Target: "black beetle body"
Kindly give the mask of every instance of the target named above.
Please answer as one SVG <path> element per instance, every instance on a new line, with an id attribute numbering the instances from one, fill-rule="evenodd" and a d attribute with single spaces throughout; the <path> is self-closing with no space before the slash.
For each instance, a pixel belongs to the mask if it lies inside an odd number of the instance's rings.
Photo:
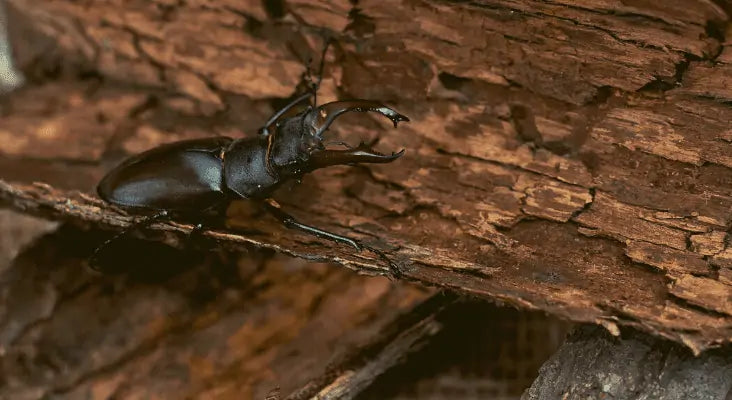
<path id="1" fill-rule="evenodd" d="M 129 210 L 155 212 L 136 224 L 133 228 L 149 224 L 157 220 L 178 215 L 194 220 L 208 211 L 221 212 L 234 199 L 249 199 L 260 202 L 270 213 L 286 225 L 324 238 L 351 245 L 359 250 L 365 246 L 352 239 L 302 224 L 287 214 L 269 197 L 278 186 L 291 179 L 298 179 L 304 174 L 320 168 L 336 165 L 362 163 L 389 163 L 400 157 L 403 151 L 389 155 L 380 154 L 365 144 L 343 150 L 327 150 L 322 141 L 324 133 L 338 116 L 349 111 L 373 111 L 388 117 L 395 126 L 408 118 L 378 102 L 366 100 L 339 101 L 326 104 L 316 108 L 310 107 L 297 115 L 277 121 L 285 112 L 310 96 L 300 97 L 275 114 L 265 126 L 259 136 L 234 140 L 227 137 L 215 137 L 181 141 L 160 146 L 131 157 L 112 170 L 101 181 L 96 190 L 103 200 Z M 270 134 L 269 129 L 273 124 L 275 129 Z M 195 230 L 203 229 L 200 223 Z"/>
<path id="2" fill-rule="evenodd" d="M 224 137 L 213 137 L 175 142 L 157 147 L 129 158 L 111 171 L 102 179 L 97 188 L 98 194 L 106 201 L 122 207 L 132 209 L 165 210 L 189 213 L 208 208 L 213 205 L 226 200 L 223 167 L 223 150 L 232 143 L 232 139 Z"/>
<path id="3" fill-rule="evenodd" d="M 383 155 L 362 146 L 348 150 L 326 150 L 322 143 L 322 134 L 335 117 L 347 111 L 377 111 L 391 119 L 395 125 L 400 121 L 408 121 L 406 117 L 379 103 L 363 100 L 330 103 L 288 119 L 279 124 L 275 132 L 257 137 L 234 140 L 227 137 L 214 137 L 181 141 L 163 145 L 131 157 L 109 172 L 98 185 L 98 194 L 106 201 L 125 208 L 136 209 L 165 210 L 172 212 L 189 213 L 211 208 L 237 198 L 260 200 L 268 198 L 281 183 L 316 169 L 338 164 L 369 163 L 385 163 L 393 161 L 402 155 L 404 151 L 390 155 Z"/>

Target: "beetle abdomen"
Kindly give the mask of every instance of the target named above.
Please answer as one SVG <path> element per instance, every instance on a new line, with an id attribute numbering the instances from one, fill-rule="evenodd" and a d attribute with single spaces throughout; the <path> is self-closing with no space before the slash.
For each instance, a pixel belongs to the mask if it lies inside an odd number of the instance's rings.
<path id="1" fill-rule="evenodd" d="M 97 189 L 99 195 L 106 201 L 124 207 L 157 209 L 173 211 L 200 211 L 216 205 L 225 199 L 223 188 L 223 161 L 221 157 L 222 148 L 232 141 L 228 138 L 209 138 L 197 140 L 177 142 L 159 147 L 130 158 L 108 173 L 102 180 Z"/>

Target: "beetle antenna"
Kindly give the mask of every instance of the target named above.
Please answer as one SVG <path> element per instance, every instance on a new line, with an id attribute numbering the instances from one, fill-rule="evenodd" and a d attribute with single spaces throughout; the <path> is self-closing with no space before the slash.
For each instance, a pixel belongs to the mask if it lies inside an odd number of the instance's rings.
<path id="1" fill-rule="evenodd" d="M 311 58 L 306 64 L 305 80 L 310 87 L 308 92 L 297 97 L 269 118 L 265 124 L 259 130 L 259 134 L 265 136 L 269 135 L 269 129 L 279 118 L 301 102 L 308 99 L 312 96 L 313 98 L 312 105 L 314 109 L 317 102 L 317 91 L 322 80 L 325 59 L 327 51 L 333 40 L 328 38 L 322 52 L 318 69 L 317 80 L 313 81 L 310 65 L 313 62 Z"/>
<path id="2" fill-rule="evenodd" d="M 323 74 L 325 61 L 327 52 L 333 40 L 332 38 L 327 38 L 321 54 L 316 77 L 313 81 L 312 72 L 310 66 L 312 59 L 309 60 L 306 67 L 306 79 L 309 84 L 310 88 L 310 92 L 313 98 L 312 105 L 314 109 L 317 105 L 317 92 L 322 81 Z"/>
<path id="3" fill-rule="evenodd" d="M 317 74 L 317 81 L 313 83 L 312 87 L 313 93 L 313 108 L 317 107 L 317 91 L 322 81 L 323 74 L 325 61 L 327 53 L 332 41 L 332 38 L 327 38 L 325 44 L 321 53 L 320 61 Z"/>

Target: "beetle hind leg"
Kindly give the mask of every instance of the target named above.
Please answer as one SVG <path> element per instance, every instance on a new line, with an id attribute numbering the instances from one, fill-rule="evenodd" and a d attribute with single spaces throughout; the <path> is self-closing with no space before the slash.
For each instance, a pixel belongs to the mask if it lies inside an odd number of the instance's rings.
<path id="1" fill-rule="evenodd" d="M 134 230 L 144 228 L 149 226 L 156 222 L 169 219 L 170 215 L 168 211 L 163 210 L 151 215 L 147 216 L 134 223 L 109 239 L 108 239 L 96 248 L 88 261 L 89 267 L 96 271 L 103 271 L 103 269 L 99 263 L 99 256 L 102 250 L 109 246 L 113 242 L 120 239 Z"/>

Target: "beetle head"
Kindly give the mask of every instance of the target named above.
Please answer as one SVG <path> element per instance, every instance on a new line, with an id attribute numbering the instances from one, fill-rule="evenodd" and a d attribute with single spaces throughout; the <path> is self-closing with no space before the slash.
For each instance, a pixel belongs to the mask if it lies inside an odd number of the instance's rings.
<path id="1" fill-rule="evenodd" d="M 387 163 L 395 160 L 403 154 L 405 150 L 389 155 L 385 155 L 376 151 L 368 145 L 362 143 L 358 147 L 345 150 L 328 150 L 323 143 L 323 135 L 338 116 L 350 111 L 365 112 L 370 111 L 378 113 L 390 119 L 396 128 L 399 121 L 410 121 L 407 117 L 386 106 L 379 102 L 366 100 L 335 101 L 315 108 L 310 107 L 305 111 L 278 124 L 273 140 L 271 158 L 271 162 L 281 171 L 289 170 L 291 175 L 296 175 L 332 165 L 363 163 Z"/>

